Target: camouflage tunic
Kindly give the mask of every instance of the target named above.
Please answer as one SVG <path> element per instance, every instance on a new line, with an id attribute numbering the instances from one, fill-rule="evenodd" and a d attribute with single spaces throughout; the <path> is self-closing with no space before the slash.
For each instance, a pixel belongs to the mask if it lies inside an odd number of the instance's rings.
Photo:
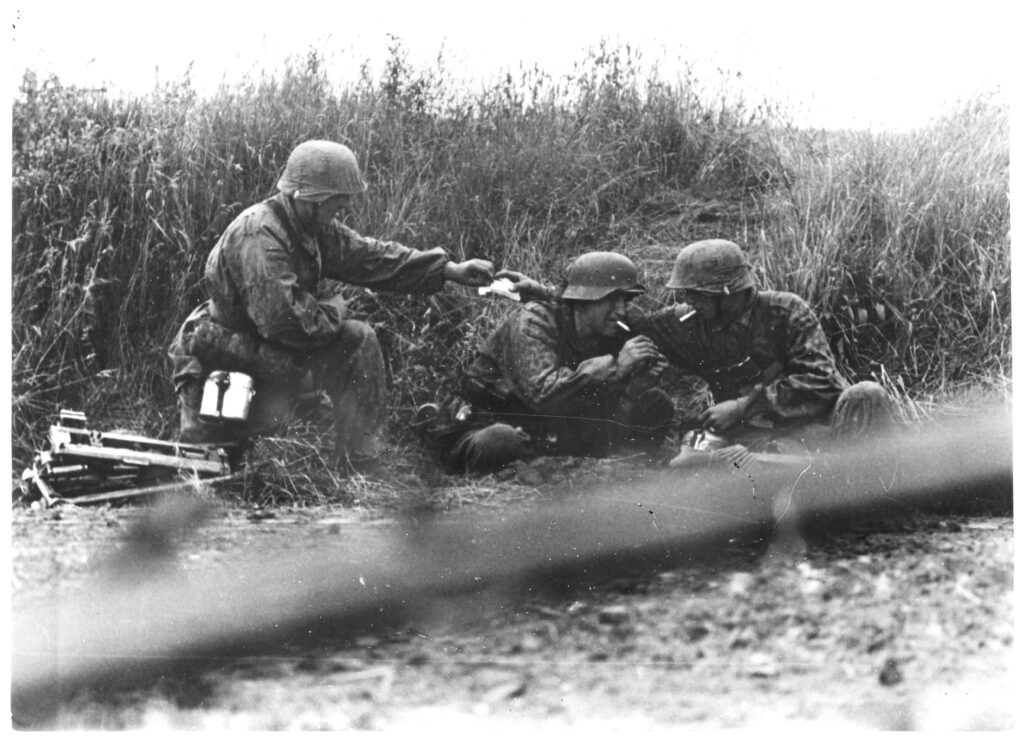
<path id="1" fill-rule="evenodd" d="M 229 226 L 207 259 L 203 285 L 209 298 L 186 319 L 169 350 L 181 418 L 180 437 L 186 441 L 228 441 L 279 430 L 295 417 L 297 396 L 319 389 L 326 391 L 333 404 L 338 458 L 374 457 L 386 424 L 386 387 L 384 361 L 377 338 L 369 325 L 347 317 L 346 305 L 336 282 L 407 293 L 433 293 L 443 288 L 447 253 L 441 248 L 421 252 L 398 244 L 365 238 L 335 220 L 314 236 L 301 233 L 289 200 L 280 195 L 244 210 Z M 199 414 L 205 377 L 216 368 L 243 372 L 254 376 L 256 395 L 248 419 L 243 423 L 204 422 Z"/>
<path id="2" fill-rule="evenodd" d="M 480 348 L 466 372 L 466 398 L 491 410 L 497 408 L 542 414 L 559 414 L 572 408 L 575 399 L 592 394 L 586 378 L 575 369 L 585 360 L 606 355 L 617 355 L 626 338 L 597 337 L 583 341 L 576 334 L 571 311 L 566 304 L 555 302 L 529 302 L 503 322 Z M 619 395 L 623 388 L 622 384 L 608 383 Z"/>
<path id="3" fill-rule="evenodd" d="M 796 425 L 813 422 L 827 422 L 839 397 L 849 384 L 838 372 L 822 328 L 808 304 L 798 296 L 787 292 L 761 291 L 755 294 L 751 308 L 726 327 L 713 329 L 698 315 L 679 321 L 689 306 L 672 307 L 644 317 L 637 313 L 631 314 L 629 322 L 633 329 L 650 337 L 673 365 L 708 382 L 716 402 L 738 398 L 757 390 L 762 398 L 759 408 L 772 425 Z"/>
<path id="4" fill-rule="evenodd" d="M 539 445 L 553 453 L 604 456 L 618 441 L 637 436 L 632 427 L 646 427 L 659 434 L 671 420 L 672 408 L 667 396 L 636 376 L 625 382 L 612 378 L 596 385 L 576 369 L 586 359 L 618 354 L 627 336 L 581 339 L 576 332 L 571 308 L 561 301 L 529 302 L 504 321 L 480 348 L 463 379 L 463 396 L 487 416 L 477 419 L 477 425 L 500 421 L 521 427 Z"/>
<path id="5" fill-rule="evenodd" d="M 286 377 L 295 373 L 288 365 L 289 358 L 300 365 L 305 353 L 314 352 L 336 338 L 346 319 L 345 301 L 336 294 L 317 294 L 321 279 L 331 279 L 375 289 L 427 294 L 440 290 L 444 284 L 444 267 L 448 258 L 443 248 L 420 251 L 394 243 L 365 238 L 335 220 L 316 237 L 301 233 L 289 201 L 280 195 L 247 208 L 230 224 L 207 259 L 203 283 L 210 300 L 195 310 L 170 350 L 176 391 L 191 379 L 203 379 L 210 369 L 192 349 L 190 328 L 202 319 L 211 319 L 235 334 L 234 340 L 213 340 L 212 346 L 233 344 L 254 356 L 251 366 L 257 377 Z"/>

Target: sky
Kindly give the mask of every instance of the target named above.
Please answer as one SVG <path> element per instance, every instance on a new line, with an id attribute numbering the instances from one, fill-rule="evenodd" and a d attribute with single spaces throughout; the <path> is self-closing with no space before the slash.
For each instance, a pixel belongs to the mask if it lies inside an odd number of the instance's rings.
<path id="1" fill-rule="evenodd" d="M 56 74 L 63 83 L 134 93 L 150 91 L 155 83 L 180 80 L 191 65 L 191 82 L 201 93 L 261 70 L 274 71 L 289 57 L 302 57 L 313 48 L 327 60 L 332 80 L 351 78 L 363 60 L 380 69 L 392 36 L 399 38 L 413 65 L 432 67 L 440 54 L 450 74 L 472 80 L 535 64 L 555 76 L 563 73 L 601 40 L 635 46 L 647 60 L 658 59 L 664 73 L 688 63 L 712 89 L 720 73 L 755 103 L 767 98 L 788 105 L 801 125 L 831 128 L 905 129 L 921 125 L 955 101 L 1009 82 L 1013 48 L 1011 3 L 986 0 L 963 2 L 876 0 L 834 3 L 775 0 L 732 2 L 655 2 L 651 0 L 568 2 L 525 0 L 501 3 L 435 1 L 409 2 L 230 2 L 183 0 L 162 5 L 144 2 L 17 0 L 11 6 L 8 62 L 12 97 L 25 69 Z"/>

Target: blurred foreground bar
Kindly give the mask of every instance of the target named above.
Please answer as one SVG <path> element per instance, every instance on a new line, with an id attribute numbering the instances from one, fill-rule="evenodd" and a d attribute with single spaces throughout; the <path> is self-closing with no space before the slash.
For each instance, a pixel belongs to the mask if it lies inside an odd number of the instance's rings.
<path id="1" fill-rule="evenodd" d="M 646 565 L 705 560 L 731 543 L 840 523 L 846 515 L 887 515 L 911 508 L 1011 511 L 1012 507 L 1012 418 L 1008 409 L 882 441 L 840 454 L 817 457 L 800 464 L 760 464 L 745 473 L 726 465 L 703 469 L 654 471 L 636 483 L 609 483 L 606 488 L 553 501 L 524 514 L 497 516 L 466 512 L 433 517 L 416 515 L 391 526 L 365 526 L 311 548 L 298 548 L 284 560 L 258 548 L 239 553 L 229 564 L 184 572 L 168 561 L 129 577 L 113 569 L 79 592 L 15 611 L 13 619 L 12 705 L 25 718 L 84 684 L 129 683 L 138 675 L 159 674 L 181 664 L 213 664 L 212 659 L 262 654 L 291 639 L 339 638 L 398 626 L 455 604 L 462 615 L 541 590 L 561 591 L 579 581 Z"/>

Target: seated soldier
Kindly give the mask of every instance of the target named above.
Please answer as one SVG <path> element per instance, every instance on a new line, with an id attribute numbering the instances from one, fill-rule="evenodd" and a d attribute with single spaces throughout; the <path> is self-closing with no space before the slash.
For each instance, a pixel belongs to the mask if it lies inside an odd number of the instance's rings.
<path id="1" fill-rule="evenodd" d="M 282 429 L 294 416 L 296 399 L 310 390 L 325 390 L 334 407 L 337 461 L 346 471 L 371 471 L 376 466 L 386 420 L 385 368 L 379 341 L 370 325 L 349 317 L 343 283 L 409 294 L 435 294 L 449 281 L 468 286 L 483 286 L 492 280 L 491 262 L 477 259 L 453 262 L 443 247 L 423 251 L 357 234 L 341 222 L 365 187 L 353 152 L 339 143 L 316 140 L 300 143 L 290 155 L 277 185 L 278 194 L 243 211 L 225 230 L 206 261 L 203 285 L 207 298 L 184 322 L 169 351 L 173 366 L 173 381 L 179 401 L 182 442 L 244 442 L 247 438 Z M 215 369 L 245 373 L 255 380 L 253 411 L 241 422 L 204 421 L 200 416 L 205 380 Z"/>
<path id="2" fill-rule="evenodd" d="M 631 335 L 621 326 L 629 302 L 644 291 L 633 263 L 625 256 L 609 252 L 590 252 L 579 257 L 569 266 L 566 285 L 559 295 L 551 289 L 533 294 L 541 300 L 526 303 L 501 324 L 480 348 L 462 378 L 462 400 L 450 401 L 429 430 L 443 462 L 451 471 L 485 473 L 495 471 L 514 461 L 542 455 L 566 455 L 602 457 L 629 447 L 642 451 L 656 450 L 670 428 L 674 412 L 671 398 L 654 386 L 665 362 L 649 338 Z M 516 272 L 503 272 L 505 276 L 528 281 Z"/>
<path id="3" fill-rule="evenodd" d="M 672 365 L 703 379 L 709 386 L 715 402 L 700 416 L 700 426 L 729 443 L 719 455 L 734 462 L 747 460 L 753 451 L 801 454 L 886 429 L 893 421 L 892 403 L 880 384 L 864 381 L 851 386 L 839 372 L 820 324 L 807 302 L 793 293 L 758 290 L 751 266 L 739 246 L 719 239 L 694 242 L 679 251 L 667 288 L 674 290 L 676 301 L 684 303 L 642 318 L 639 314 L 627 321 L 634 330 L 651 338 Z"/>

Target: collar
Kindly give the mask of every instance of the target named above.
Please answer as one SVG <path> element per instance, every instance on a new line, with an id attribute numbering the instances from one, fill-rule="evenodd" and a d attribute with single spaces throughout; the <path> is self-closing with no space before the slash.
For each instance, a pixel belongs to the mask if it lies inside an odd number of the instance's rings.
<path id="1" fill-rule="evenodd" d="M 291 224 L 292 232 L 300 241 L 303 249 L 310 254 L 314 256 L 318 249 L 318 243 L 316 235 L 307 230 L 294 209 L 294 204 L 293 200 L 282 193 L 280 193 L 273 198 L 283 206 L 288 219 Z"/>
<path id="2" fill-rule="evenodd" d="M 709 324 L 709 329 L 714 332 L 726 331 L 745 328 L 750 326 L 754 308 L 758 297 L 758 293 L 755 289 L 750 295 L 748 301 L 742 310 L 730 319 L 723 322 L 712 325 Z"/>

